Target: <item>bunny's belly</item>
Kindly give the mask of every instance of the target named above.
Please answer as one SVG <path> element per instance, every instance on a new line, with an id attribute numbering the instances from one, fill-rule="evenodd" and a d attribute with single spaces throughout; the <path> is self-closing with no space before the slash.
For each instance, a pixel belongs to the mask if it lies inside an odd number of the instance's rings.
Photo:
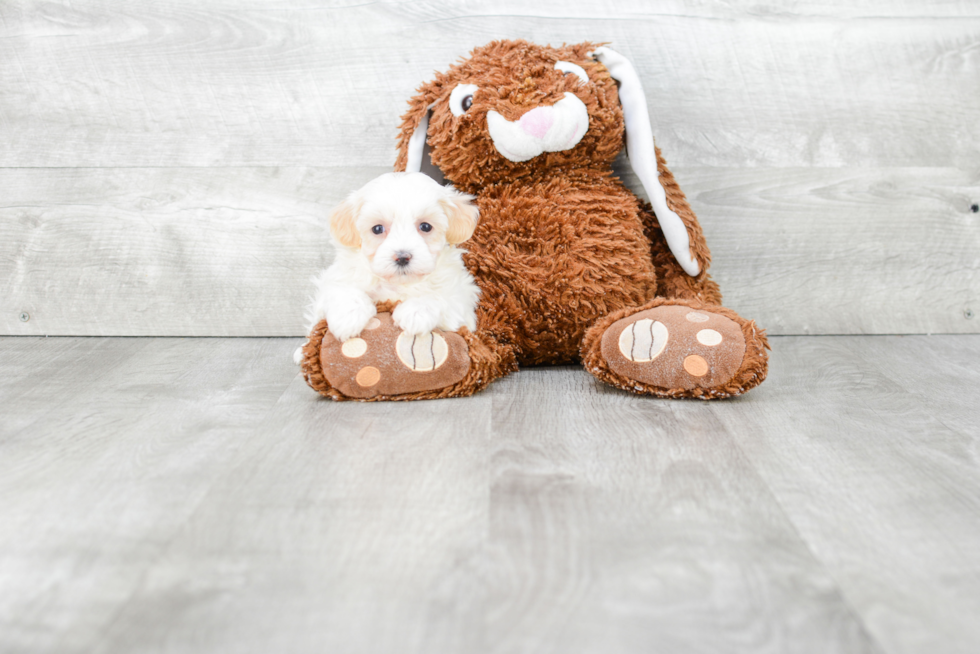
<path id="1" fill-rule="evenodd" d="M 469 251 L 464 260 L 482 289 L 480 327 L 489 329 L 517 347 L 519 363 L 527 365 L 577 362 L 583 333 L 595 320 L 621 308 L 640 305 L 655 295 L 656 281 L 649 241 L 644 234 L 637 198 L 617 180 L 603 173 L 582 172 L 531 184 L 494 185 L 481 192 L 477 201 L 481 212 L 479 225 L 472 239 L 462 246 Z"/>

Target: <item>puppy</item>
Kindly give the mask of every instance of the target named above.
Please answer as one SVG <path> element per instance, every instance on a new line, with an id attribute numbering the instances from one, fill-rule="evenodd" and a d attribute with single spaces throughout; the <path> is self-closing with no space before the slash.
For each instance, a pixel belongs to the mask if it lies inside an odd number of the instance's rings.
<path id="1" fill-rule="evenodd" d="M 332 265 L 314 278 L 316 292 L 306 317 L 312 327 L 325 317 L 330 332 L 342 342 L 358 335 L 376 313 L 375 304 L 382 301 L 401 301 L 392 314 L 393 323 L 409 334 L 423 334 L 437 328 L 453 332 L 463 326 L 475 331 L 479 290 L 463 263 L 462 250 L 455 247 L 470 238 L 476 227 L 479 212 L 471 196 L 441 185 L 422 173 L 389 173 L 378 177 L 350 195 L 330 216 L 330 231 L 336 246 L 336 257 Z"/>

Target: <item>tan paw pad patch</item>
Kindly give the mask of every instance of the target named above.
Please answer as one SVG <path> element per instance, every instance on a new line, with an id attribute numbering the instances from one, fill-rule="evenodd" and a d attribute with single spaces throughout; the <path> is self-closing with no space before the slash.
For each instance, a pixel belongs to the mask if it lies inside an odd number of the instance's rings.
<path id="1" fill-rule="evenodd" d="M 639 362 L 649 362 L 658 357 L 666 347 L 669 335 L 666 327 L 663 323 L 647 319 L 642 319 L 635 322 L 621 333 L 619 340 L 619 348 L 623 356 L 630 361 Z"/>
<path id="2" fill-rule="evenodd" d="M 448 347 L 444 338 L 438 334 L 432 333 L 417 335 L 411 335 L 403 332 L 398 338 L 396 344 L 396 352 L 401 362 L 410 369 L 417 372 L 427 372 L 439 368 L 446 360 L 448 356 Z"/>
<path id="3" fill-rule="evenodd" d="M 696 311 L 691 311 L 686 314 L 686 320 L 697 323 L 707 322 L 711 317 L 707 314 L 702 312 Z"/>

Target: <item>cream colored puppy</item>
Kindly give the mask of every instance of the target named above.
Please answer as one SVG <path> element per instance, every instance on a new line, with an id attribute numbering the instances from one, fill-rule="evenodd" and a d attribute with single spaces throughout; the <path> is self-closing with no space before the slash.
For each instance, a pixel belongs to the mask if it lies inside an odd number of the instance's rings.
<path id="1" fill-rule="evenodd" d="M 330 332 L 341 342 L 358 335 L 376 313 L 375 303 L 382 301 L 401 301 L 392 314 L 393 322 L 408 334 L 423 334 L 437 328 L 453 332 L 463 326 L 475 331 L 479 290 L 463 263 L 462 250 L 456 247 L 471 237 L 477 224 L 478 210 L 471 202 L 473 197 L 443 186 L 422 173 L 389 173 L 378 177 L 350 195 L 330 216 L 330 232 L 337 246 L 334 263 L 314 278 L 316 292 L 307 317 L 311 328 L 325 317 Z"/>

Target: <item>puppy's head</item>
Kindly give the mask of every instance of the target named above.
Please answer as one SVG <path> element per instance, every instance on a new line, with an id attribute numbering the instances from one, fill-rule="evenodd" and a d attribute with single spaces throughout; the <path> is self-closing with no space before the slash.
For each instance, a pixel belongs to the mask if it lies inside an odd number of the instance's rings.
<path id="1" fill-rule="evenodd" d="M 330 215 L 330 229 L 334 240 L 341 246 L 358 252 L 368 260 L 371 272 L 393 283 L 414 281 L 434 271 L 439 252 L 446 247 L 459 244 L 470 238 L 477 224 L 478 211 L 470 196 L 443 186 L 422 173 L 386 173 L 353 193 Z"/>

